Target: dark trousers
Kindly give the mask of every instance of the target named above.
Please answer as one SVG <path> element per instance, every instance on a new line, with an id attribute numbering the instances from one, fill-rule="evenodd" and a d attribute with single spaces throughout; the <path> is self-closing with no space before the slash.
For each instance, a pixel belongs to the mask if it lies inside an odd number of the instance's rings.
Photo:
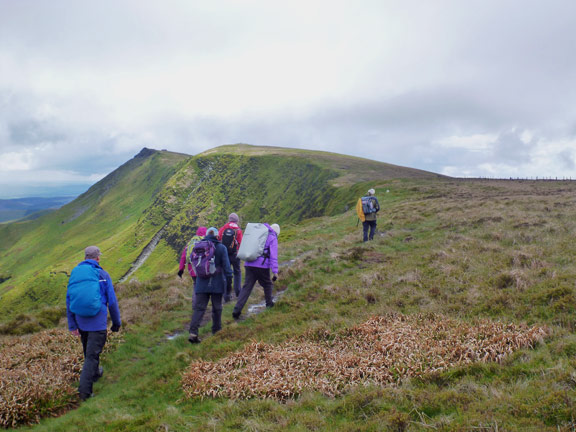
<path id="1" fill-rule="evenodd" d="M 235 255 L 229 255 L 230 264 L 233 270 L 233 282 L 234 292 L 237 298 L 239 297 L 241 289 L 242 283 L 241 260 Z M 232 281 L 229 279 L 227 279 L 227 295 L 230 296 L 232 291 Z"/>
<path id="2" fill-rule="evenodd" d="M 80 376 L 79 393 L 81 396 L 88 397 L 92 394 L 93 386 L 94 381 L 98 379 L 99 375 L 98 373 L 100 356 L 105 345 L 107 334 L 107 330 L 99 331 L 85 331 L 79 330 L 80 333 L 84 356 L 84 364 Z"/>
<path id="3" fill-rule="evenodd" d="M 213 334 L 222 329 L 221 323 L 222 307 L 222 294 L 208 293 L 196 293 L 196 298 L 195 303 L 193 306 L 193 312 L 189 330 L 192 335 L 192 333 L 198 335 L 198 330 L 201 322 L 210 300 L 211 298 L 212 308 L 212 332 Z"/>
<path id="4" fill-rule="evenodd" d="M 192 306 L 193 308 L 196 301 L 196 295 L 195 288 L 197 276 L 192 276 L 193 281 L 192 292 Z"/>
<path id="5" fill-rule="evenodd" d="M 233 313 L 239 315 L 246 303 L 251 293 L 256 282 L 257 282 L 263 287 L 265 296 L 266 306 L 269 307 L 274 305 L 272 293 L 273 291 L 273 283 L 270 277 L 270 268 L 263 268 L 247 266 L 245 268 L 245 282 L 241 290 L 240 295 L 234 308 Z"/>
<path id="6" fill-rule="evenodd" d="M 372 221 L 364 221 L 363 224 L 363 241 L 365 242 L 369 240 L 373 240 L 377 224 L 375 219 Z"/>

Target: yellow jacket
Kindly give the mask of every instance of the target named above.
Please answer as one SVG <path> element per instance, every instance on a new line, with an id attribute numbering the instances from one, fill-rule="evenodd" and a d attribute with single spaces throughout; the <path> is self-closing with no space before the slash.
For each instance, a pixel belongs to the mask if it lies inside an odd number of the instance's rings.
<path id="1" fill-rule="evenodd" d="M 359 198 L 357 202 L 356 209 L 357 215 L 361 222 L 364 222 L 366 218 L 365 219 L 365 215 L 363 211 L 361 198 Z"/>

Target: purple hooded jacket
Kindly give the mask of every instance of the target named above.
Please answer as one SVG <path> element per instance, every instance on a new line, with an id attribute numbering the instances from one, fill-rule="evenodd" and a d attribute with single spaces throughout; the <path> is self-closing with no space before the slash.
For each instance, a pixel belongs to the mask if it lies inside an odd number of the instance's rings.
<path id="1" fill-rule="evenodd" d="M 270 268 L 273 273 L 278 273 L 278 241 L 276 233 L 267 223 L 263 223 L 268 229 L 268 236 L 265 245 L 264 250 L 269 252 L 269 258 L 264 258 L 262 255 L 253 261 L 246 261 L 245 266 L 249 267 Z"/>

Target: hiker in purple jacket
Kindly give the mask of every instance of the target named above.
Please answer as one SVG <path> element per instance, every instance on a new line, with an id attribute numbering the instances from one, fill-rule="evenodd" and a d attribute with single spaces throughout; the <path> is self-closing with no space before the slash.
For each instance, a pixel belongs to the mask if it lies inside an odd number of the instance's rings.
<path id="1" fill-rule="evenodd" d="M 241 290 L 240 295 L 235 306 L 232 314 L 234 319 L 238 319 L 249 297 L 256 282 L 263 286 L 266 304 L 266 307 L 273 307 L 274 303 L 272 294 L 273 290 L 273 282 L 278 278 L 278 237 L 280 233 L 280 228 L 278 224 L 269 225 L 264 224 L 269 230 L 265 245 L 263 254 L 255 260 L 245 262 L 245 282 Z M 274 277 L 270 279 L 270 269 Z"/>

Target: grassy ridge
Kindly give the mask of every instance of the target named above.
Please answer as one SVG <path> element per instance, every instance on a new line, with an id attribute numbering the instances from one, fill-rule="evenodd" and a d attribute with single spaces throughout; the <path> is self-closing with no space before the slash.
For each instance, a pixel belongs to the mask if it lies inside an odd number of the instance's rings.
<path id="1" fill-rule="evenodd" d="M 335 171 L 340 175 L 333 182 L 335 186 L 352 185 L 363 182 L 397 179 L 399 178 L 424 179 L 444 178 L 444 176 L 421 170 L 394 165 L 357 157 L 322 151 L 318 151 L 267 146 L 257 146 L 245 144 L 236 144 L 217 147 L 204 152 L 200 156 L 206 155 L 223 154 L 250 156 L 259 156 L 266 155 L 271 156 L 294 157 L 308 159 L 321 166 Z"/>
<path id="2" fill-rule="evenodd" d="M 62 304 L 68 274 L 75 264 L 82 259 L 82 249 L 89 244 L 98 244 L 107 258 L 107 267 L 114 281 L 125 275 L 144 248 L 161 229 L 165 230 L 160 244 L 144 264 L 132 277 L 145 281 L 160 272 L 172 272 L 179 253 L 198 225 L 223 225 L 229 212 L 236 211 L 243 221 L 270 221 L 284 225 L 315 216 L 337 214 L 354 205 L 356 197 L 375 182 L 363 183 L 364 178 L 371 176 L 377 180 L 397 176 L 434 178 L 433 174 L 362 159 L 322 152 L 237 145 L 224 147 L 193 157 L 164 151 L 144 150 L 72 202 L 57 211 L 36 220 L 0 226 L 0 319 L 3 323 L 0 331 L 22 332 L 54 325 L 54 319 L 40 319 L 35 310 Z"/>
<path id="3" fill-rule="evenodd" d="M 190 346 L 183 335 L 169 342 L 165 335 L 184 330 L 190 315 L 185 283 L 169 275 L 143 286 L 128 284 L 119 287 L 123 314 L 134 317 L 124 344 L 106 358 L 107 375 L 96 387 L 97 397 L 61 418 L 44 420 L 35 430 L 258 430 L 275 431 L 327 430 L 360 431 L 403 430 L 570 431 L 576 426 L 574 417 L 576 394 L 576 361 L 574 263 L 575 246 L 568 239 L 576 229 L 575 185 L 567 182 L 537 182 L 427 181 L 407 180 L 386 183 L 391 193 L 379 195 L 383 209 L 376 241 L 362 245 L 353 211 L 287 225 L 280 238 L 281 261 L 296 260 L 292 266 L 282 269 L 277 286 L 287 291 L 274 308 L 238 324 L 230 319 L 231 305 L 225 308 L 223 331 L 198 346 Z M 307 332 L 338 332 L 364 322 L 371 316 L 389 313 L 440 313 L 462 323 L 487 318 L 511 323 L 544 324 L 551 328 L 551 336 L 533 350 L 521 350 L 499 363 L 465 365 L 418 379 L 407 379 L 391 387 L 370 386 L 352 388 L 336 399 L 311 391 L 285 403 L 267 400 L 185 399 L 181 385 L 181 374 L 194 360 L 218 361 L 254 340 L 276 345 Z M 262 295 L 257 287 L 253 296 Z"/>

